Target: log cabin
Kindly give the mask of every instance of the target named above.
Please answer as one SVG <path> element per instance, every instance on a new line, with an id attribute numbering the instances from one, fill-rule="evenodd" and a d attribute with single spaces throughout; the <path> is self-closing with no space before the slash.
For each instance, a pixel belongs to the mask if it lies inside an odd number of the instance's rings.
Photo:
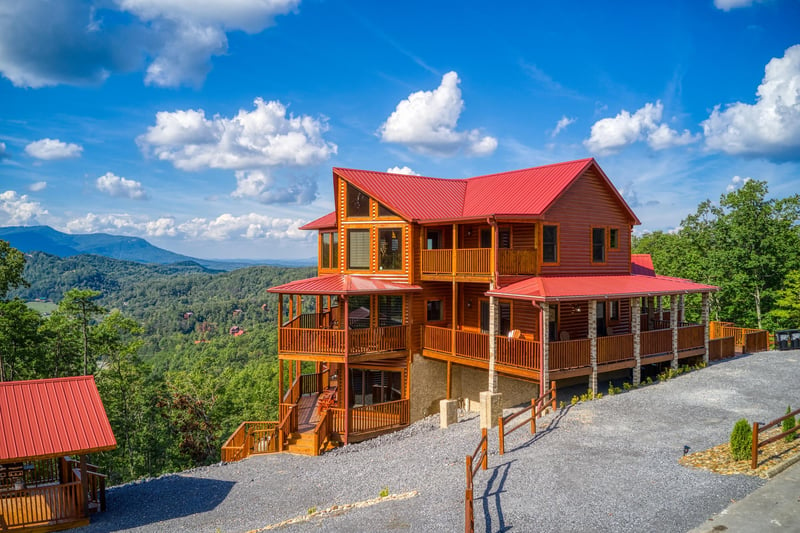
<path id="1" fill-rule="evenodd" d="M 280 421 L 273 423 L 244 423 L 228 443 L 229 457 L 255 447 L 317 454 L 332 442 L 351 443 L 401 427 L 437 410 L 439 399 L 460 398 L 476 401 L 480 392 L 494 388 L 507 406 L 531 400 L 553 381 L 584 379 L 594 391 L 601 375 L 627 370 L 638 384 L 643 365 L 666 362 L 676 367 L 683 358 L 708 358 L 708 301 L 715 287 L 655 274 L 650 256 L 631 254 L 632 228 L 641 222 L 593 158 L 464 179 L 445 179 L 341 168 L 332 169 L 336 210 L 302 227 L 318 233 L 318 276 L 268 289 L 279 296 L 279 354 Z M 683 319 L 685 294 L 702 294 L 702 324 L 688 324 Z"/>

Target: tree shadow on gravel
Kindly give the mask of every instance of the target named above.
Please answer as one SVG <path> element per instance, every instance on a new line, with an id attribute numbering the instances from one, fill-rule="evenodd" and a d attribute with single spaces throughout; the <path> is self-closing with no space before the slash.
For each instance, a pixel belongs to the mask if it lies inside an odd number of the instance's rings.
<path id="1" fill-rule="evenodd" d="M 508 531 L 512 528 L 505 523 L 501 500 L 501 495 L 504 491 L 504 486 L 511 466 L 515 459 L 492 468 L 492 473 L 488 481 L 482 497 L 481 498 L 483 507 L 485 523 L 485 531 L 489 532 L 496 531 L 500 533 Z M 493 506 L 498 522 L 496 530 L 492 526 L 492 508 Z M 494 505 L 490 505 L 493 497 Z"/>
<path id="2" fill-rule="evenodd" d="M 572 405 L 568 405 L 559 409 L 556 415 L 550 420 L 545 428 L 541 430 L 537 429 L 536 434 L 523 443 L 513 447 L 506 447 L 506 453 L 512 452 L 530 447 L 535 443 L 544 438 L 549 434 L 557 429 L 561 421 L 573 406 Z"/>
<path id="3" fill-rule="evenodd" d="M 83 532 L 107 532 L 146 526 L 168 520 L 206 512 L 213 510 L 227 497 L 235 483 L 230 481 L 197 478 L 175 475 L 161 478 L 138 484 L 131 484 L 112 489 L 107 492 L 107 511 L 92 515 L 90 525 L 79 530 Z"/>

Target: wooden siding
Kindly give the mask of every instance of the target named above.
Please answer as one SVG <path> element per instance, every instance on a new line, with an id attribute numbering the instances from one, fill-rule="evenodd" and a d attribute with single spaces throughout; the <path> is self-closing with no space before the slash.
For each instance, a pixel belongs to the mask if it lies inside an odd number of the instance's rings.
<path id="1" fill-rule="evenodd" d="M 559 224 L 558 246 L 559 265 L 542 265 L 541 270 L 542 275 L 581 275 L 597 273 L 608 274 L 626 274 L 630 272 L 631 220 L 612 192 L 604 184 L 602 179 L 594 169 L 588 169 L 546 212 L 546 223 L 554 222 Z M 592 263 L 592 249 L 591 230 L 594 226 L 606 228 L 606 240 L 609 228 L 619 228 L 619 249 L 609 250 L 606 245 L 606 262 L 601 264 Z"/>
<path id="2" fill-rule="evenodd" d="M 524 334 L 526 339 L 533 340 L 540 340 L 539 327 L 539 310 L 533 306 L 529 301 L 513 301 L 512 308 L 512 329 L 518 329 Z"/>
<path id="3" fill-rule="evenodd" d="M 564 302 L 559 305 L 559 311 L 558 332 L 559 338 L 553 340 L 560 340 L 560 331 L 567 331 L 570 340 L 579 339 L 583 339 L 588 337 L 588 301 L 577 301 L 575 302 Z"/>

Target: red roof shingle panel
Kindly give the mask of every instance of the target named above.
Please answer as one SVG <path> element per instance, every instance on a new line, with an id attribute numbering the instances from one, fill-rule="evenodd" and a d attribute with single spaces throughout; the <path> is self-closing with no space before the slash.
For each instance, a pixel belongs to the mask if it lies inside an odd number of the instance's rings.
<path id="1" fill-rule="evenodd" d="M 323 216 L 300 227 L 299 229 L 304 230 L 325 229 L 336 228 L 337 225 L 336 212 L 334 211 Z"/>
<path id="2" fill-rule="evenodd" d="M 332 274 L 332 275 L 321 276 L 295 281 L 268 289 L 268 292 L 286 294 L 326 295 L 339 294 L 349 295 L 358 294 L 367 294 L 379 292 L 390 293 L 415 292 L 423 290 L 419 286 L 362 276 Z"/>
<path id="3" fill-rule="evenodd" d="M 25 381 L 0 382 L 0 463 L 55 457 L 72 454 L 84 454 L 116 448 L 116 441 L 92 375 L 75 377 Z"/>

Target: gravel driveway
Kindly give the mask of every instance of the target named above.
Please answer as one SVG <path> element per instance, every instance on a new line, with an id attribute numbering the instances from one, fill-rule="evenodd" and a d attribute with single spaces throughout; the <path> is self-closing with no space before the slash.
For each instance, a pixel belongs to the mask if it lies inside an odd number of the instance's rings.
<path id="1" fill-rule="evenodd" d="M 521 429 L 506 439 L 506 455 L 497 455 L 496 429 L 490 441 L 489 470 L 477 473 L 475 491 L 476 531 L 561 532 L 607 531 L 622 532 L 685 532 L 762 485 L 764 480 L 748 476 L 723 476 L 680 466 L 677 462 L 686 444 L 695 452 L 726 441 L 737 418 L 766 422 L 784 414 L 787 404 L 800 405 L 800 351 L 760 353 L 722 362 L 663 383 L 569 407 L 541 419 L 535 439 Z M 93 516 L 91 525 L 80 531 L 178 531 L 241 532 L 305 514 L 312 508 L 319 509 L 375 498 L 385 486 L 393 493 L 417 490 L 418 497 L 373 506 L 281 529 L 285 531 L 463 531 L 464 456 L 473 451 L 479 437 L 477 416 L 471 414 L 444 431 L 433 416 L 396 433 L 314 457 L 281 454 L 253 457 L 242 462 L 213 466 L 109 489 L 107 512 Z"/>

